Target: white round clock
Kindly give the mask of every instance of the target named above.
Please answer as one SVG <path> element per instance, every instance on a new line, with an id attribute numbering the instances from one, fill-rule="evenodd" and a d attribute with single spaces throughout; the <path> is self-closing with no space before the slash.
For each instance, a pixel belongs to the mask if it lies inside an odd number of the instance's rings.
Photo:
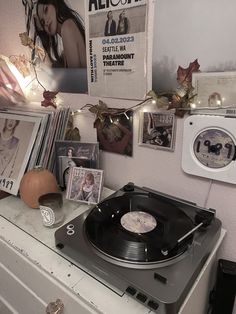
<path id="1" fill-rule="evenodd" d="M 230 183 L 236 184 L 236 166 L 235 162 L 236 152 L 236 119 L 221 116 L 199 115 L 194 115 L 187 118 L 184 123 L 183 147 L 182 156 L 182 167 L 185 172 L 190 174 Z"/>

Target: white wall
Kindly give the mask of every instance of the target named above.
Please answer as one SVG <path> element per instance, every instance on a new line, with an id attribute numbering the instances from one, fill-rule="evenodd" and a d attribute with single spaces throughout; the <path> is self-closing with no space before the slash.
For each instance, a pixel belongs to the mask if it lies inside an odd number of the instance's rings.
<path id="1" fill-rule="evenodd" d="M 154 40 L 155 55 L 154 62 L 154 84 L 159 88 L 168 90 L 174 83 L 178 65 L 185 67 L 197 57 L 204 70 L 221 69 L 225 68 L 233 71 L 236 67 L 236 46 L 234 36 L 234 32 L 236 28 L 236 0 L 228 0 L 226 3 L 220 0 L 199 1 L 179 0 L 157 0 Z M 227 229 L 227 235 L 221 252 L 222 257 L 236 261 L 236 247 L 235 243 L 236 231 L 236 186 L 219 182 L 214 182 L 210 186 L 210 180 L 188 175 L 182 171 L 181 164 L 183 123 L 184 119 L 177 119 L 175 152 L 167 152 L 159 150 L 154 150 L 138 146 L 138 111 L 134 116 L 134 137 L 133 158 L 125 157 L 111 153 L 101 152 L 101 165 L 105 172 L 105 185 L 115 189 L 120 187 L 129 181 L 133 181 L 136 185 L 146 186 L 170 194 L 193 201 L 199 205 L 215 208 L 218 216 L 222 221 L 223 227 Z M 6 55 L 26 53 L 27 49 L 20 45 L 18 34 L 24 31 L 24 10 L 20 0 L 0 0 L 0 18 L 1 22 L 0 35 L 0 53 Z M 82 135 L 82 141 L 96 141 L 96 134 L 93 128 L 93 116 L 88 113 L 75 117 Z M 64 102 L 76 109 L 87 103 L 92 103 L 96 104 L 98 99 L 86 95 L 66 94 L 58 95 Z M 128 107 L 136 103 L 131 101 L 103 99 L 110 107 Z"/>

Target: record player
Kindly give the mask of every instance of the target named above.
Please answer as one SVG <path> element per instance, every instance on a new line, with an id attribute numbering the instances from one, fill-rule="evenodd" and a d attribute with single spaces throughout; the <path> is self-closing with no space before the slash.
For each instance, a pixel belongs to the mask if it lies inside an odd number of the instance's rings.
<path id="1" fill-rule="evenodd" d="M 72 262 L 121 296 L 127 294 L 143 304 L 153 311 L 160 314 L 174 314 L 178 312 L 184 300 L 220 235 L 221 223 L 215 216 L 215 210 L 198 207 L 192 203 L 146 188 L 136 187 L 133 183 L 129 183 L 122 188 L 101 202 L 58 229 L 55 233 L 56 245 Z"/>

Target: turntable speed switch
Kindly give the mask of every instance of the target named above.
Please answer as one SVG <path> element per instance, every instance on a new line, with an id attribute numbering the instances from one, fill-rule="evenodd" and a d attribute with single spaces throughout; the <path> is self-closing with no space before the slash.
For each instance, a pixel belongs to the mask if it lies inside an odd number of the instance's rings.
<path id="1" fill-rule="evenodd" d="M 159 305 L 158 303 L 151 300 L 150 300 L 147 305 L 149 305 L 147 306 L 151 308 L 151 309 L 156 311 L 158 309 Z"/>
<path id="2" fill-rule="evenodd" d="M 133 296 L 135 295 L 137 291 L 136 290 L 136 289 L 130 286 L 126 289 L 126 291 L 127 293 Z"/>
<path id="3" fill-rule="evenodd" d="M 143 303 L 145 303 L 147 299 L 147 296 L 141 293 L 138 293 L 136 297 L 137 299 Z"/>

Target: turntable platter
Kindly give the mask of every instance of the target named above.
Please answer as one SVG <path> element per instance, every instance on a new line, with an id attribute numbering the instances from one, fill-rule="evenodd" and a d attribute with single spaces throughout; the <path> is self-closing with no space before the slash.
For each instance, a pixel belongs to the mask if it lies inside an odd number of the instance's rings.
<path id="1" fill-rule="evenodd" d="M 129 193 L 124 195 L 108 199 L 95 206 L 86 218 L 84 226 L 86 237 L 98 252 L 110 257 L 115 260 L 117 259 L 127 263 L 155 263 L 162 262 L 177 256 L 183 253 L 192 241 L 192 236 L 188 237 L 181 245 L 175 245 L 181 237 L 194 227 L 192 219 L 179 208 L 173 204 L 154 197 L 150 194 L 145 193 Z M 174 247 L 165 257 L 161 251 L 163 247 Z"/>

